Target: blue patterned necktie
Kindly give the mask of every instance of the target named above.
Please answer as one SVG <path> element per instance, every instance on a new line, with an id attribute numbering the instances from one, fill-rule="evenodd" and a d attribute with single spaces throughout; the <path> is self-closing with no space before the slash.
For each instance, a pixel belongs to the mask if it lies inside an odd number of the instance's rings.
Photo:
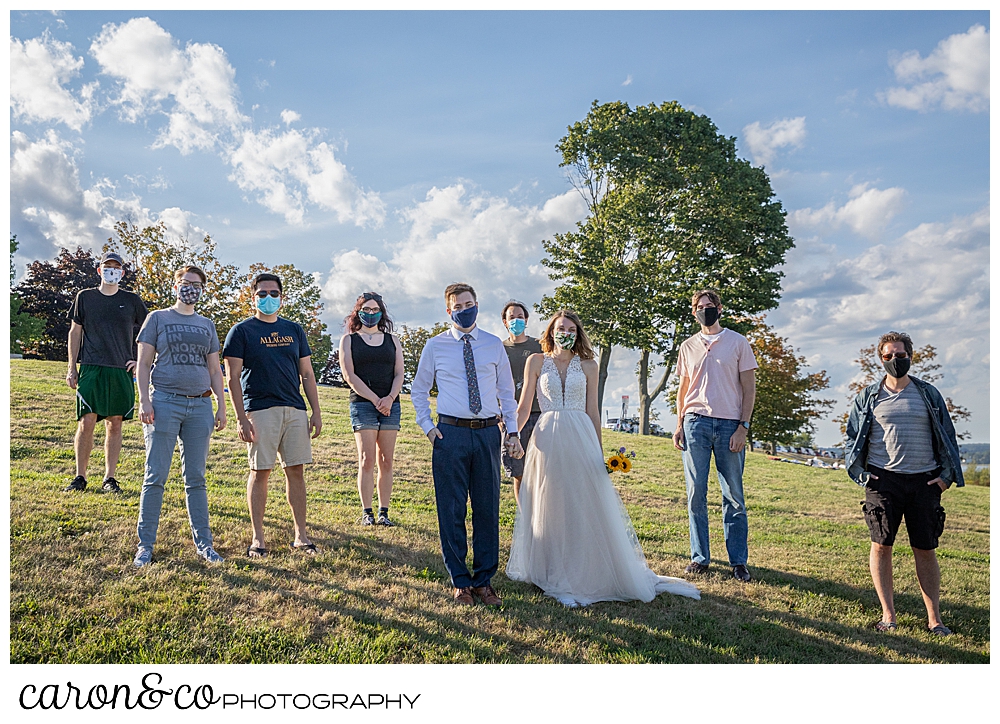
<path id="1" fill-rule="evenodd" d="M 470 411 L 475 415 L 481 411 L 482 406 L 476 371 L 475 362 L 471 345 L 472 334 L 464 334 L 462 338 L 464 343 L 463 351 L 463 355 L 467 379 L 469 403 Z"/>

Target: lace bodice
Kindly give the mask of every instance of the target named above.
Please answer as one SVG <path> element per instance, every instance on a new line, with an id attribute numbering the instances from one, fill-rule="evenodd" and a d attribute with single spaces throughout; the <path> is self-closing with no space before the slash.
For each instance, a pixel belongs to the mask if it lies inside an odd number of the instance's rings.
<path id="1" fill-rule="evenodd" d="M 554 410 L 574 410 L 586 412 L 587 381 L 581 365 L 579 356 L 574 355 L 568 366 L 566 373 L 565 386 L 553 359 L 546 355 L 543 359 L 542 366 L 537 385 L 537 394 L 540 407 L 543 412 Z"/>

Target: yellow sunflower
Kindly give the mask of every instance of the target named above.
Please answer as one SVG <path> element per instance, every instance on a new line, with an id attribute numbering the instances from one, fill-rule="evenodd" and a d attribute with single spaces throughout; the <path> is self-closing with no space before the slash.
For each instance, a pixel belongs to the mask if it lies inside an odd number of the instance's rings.
<path id="1" fill-rule="evenodd" d="M 628 458 L 622 457 L 622 471 L 625 473 L 629 473 L 632 467 L 632 462 Z"/>
<path id="2" fill-rule="evenodd" d="M 611 471 L 615 471 L 623 469 L 623 458 L 616 454 L 608 458 L 606 462 L 607 467 Z"/>

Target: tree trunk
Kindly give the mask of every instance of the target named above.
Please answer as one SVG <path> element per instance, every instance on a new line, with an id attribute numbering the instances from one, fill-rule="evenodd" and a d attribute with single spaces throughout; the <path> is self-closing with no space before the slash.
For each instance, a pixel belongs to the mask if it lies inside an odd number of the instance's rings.
<path id="1" fill-rule="evenodd" d="M 612 350 L 612 346 L 600 347 L 598 391 L 598 411 L 602 426 L 604 421 L 603 406 L 603 399 Z"/>
<path id="2" fill-rule="evenodd" d="M 650 435 L 649 420 L 651 404 L 665 388 L 673 365 L 672 359 L 668 358 L 664 367 L 664 373 L 651 393 L 648 389 L 649 363 L 650 350 L 642 350 L 639 365 L 639 394 L 640 416 L 640 435 Z"/>

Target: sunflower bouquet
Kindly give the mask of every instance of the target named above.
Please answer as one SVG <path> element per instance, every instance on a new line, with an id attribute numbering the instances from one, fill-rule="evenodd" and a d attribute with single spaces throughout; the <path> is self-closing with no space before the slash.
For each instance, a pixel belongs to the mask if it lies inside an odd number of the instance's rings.
<path id="1" fill-rule="evenodd" d="M 606 461 L 606 467 L 608 473 L 619 471 L 627 473 L 632 469 L 632 460 L 636 459 L 636 454 L 633 450 L 627 452 L 625 447 L 621 447 L 618 451 L 610 456 Z"/>

